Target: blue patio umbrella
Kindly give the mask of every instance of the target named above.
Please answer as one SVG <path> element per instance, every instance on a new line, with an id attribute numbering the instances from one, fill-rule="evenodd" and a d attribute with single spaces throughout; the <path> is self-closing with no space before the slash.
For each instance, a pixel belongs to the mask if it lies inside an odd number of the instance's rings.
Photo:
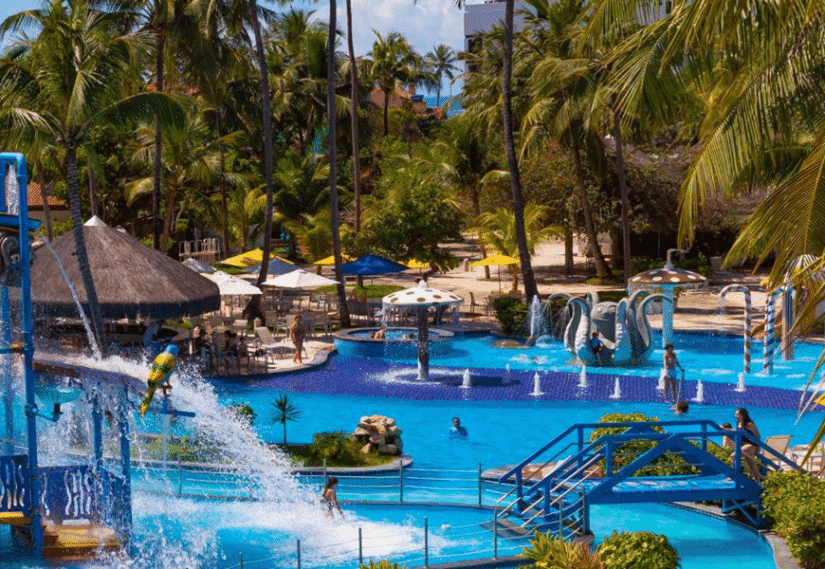
<path id="1" fill-rule="evenodd" d="M 371 275 L 380 275 L 399 272 L 408 270 L 407 266 L 373 254 L 368 254 L 354 261 L 342 265 L 341 269 L 343 274 L 368 276 Z"/>

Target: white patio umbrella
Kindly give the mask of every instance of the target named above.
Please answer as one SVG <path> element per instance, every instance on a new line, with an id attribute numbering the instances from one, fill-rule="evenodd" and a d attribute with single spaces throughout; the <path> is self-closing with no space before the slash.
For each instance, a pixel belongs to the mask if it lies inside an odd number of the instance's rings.
<path id="1" fill-rule="evenodd" d="M 297 269 L 288 273 L 271 278 L 263 282 L 262 285 L 267 286 L 273 286 L 282 288 L 301 289 L 307 289 L 316 288 L 329 285 L 338 284 L 338 281 L 301 269 Z"/>
<path id="2" fill-rule="evenodd" d="M 244 280 L 229 274 L 223 271 L 216 271 L 205 276 L 216 283 L 222 296 L 260 295 L 262 291 L 258 287 Z"/>

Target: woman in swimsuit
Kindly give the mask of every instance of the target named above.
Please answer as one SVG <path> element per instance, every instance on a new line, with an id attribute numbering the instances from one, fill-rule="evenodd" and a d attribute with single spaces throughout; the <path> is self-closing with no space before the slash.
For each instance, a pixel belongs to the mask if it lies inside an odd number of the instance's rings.
<path id="1" fill-rule="evenodd" d="M 762 482 L 763 478 L 758 469 L 755 456 L 758 450 L 758 446 L 751 442 L 743 439 L 741 447 L 742 458 L 745 462 L 749 472 L 757 482 Z M 737 422 L 737 428 L 748 431 L 757 441 L 761 438 L 758 430 L 755 424 L 751 419 L 748 412 L 745 408 L 738 408 L 735 413 L 735 417 Z"/>
<path id="2" fill-rule="evenodd" d="M 338 502 L 338 501 L 335 489 L 337 488 L 338 482 L 337 477 L 331 476 L 324 486 L 321 494 L 320 501 L 323 507 L 326 507 L 327 513 L 330 517 L 334 517 L 333 508 L 337 509 L 343 519 L 343 512 Z"/>
<path id="3" fill-rule="evenodd" d="M 669 402 L 668 394 L 670 392 L 673 404 L 677 402 L 676 383 L 677 379 L 676 366 L 684 373 L 684 369 L 679 362 L 675 352 L 673 344 L 666 344 L 663 356 L 663 365 L 662 374 L 664 381 L 664 396 L 665 402 Z"/>

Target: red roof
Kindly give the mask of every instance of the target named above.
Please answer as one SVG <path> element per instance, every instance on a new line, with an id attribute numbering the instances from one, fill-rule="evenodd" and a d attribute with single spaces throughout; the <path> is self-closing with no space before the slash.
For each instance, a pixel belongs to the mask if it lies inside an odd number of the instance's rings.
<path id="1" fill-rule="evenodd" d="M 30 209 L 43 209 L 43 202 L 40 189 L 40 184 L 34 181 L 30 181 L 27 188 L 27 195 L 28 205 Z M 53 189 L 53 185 L 47 185 L 46 191 L 47 195 L 47 198 L 50 209 L 68 209 L 68 204 L 61 199 L 57 198 L 49 194 Z"/>

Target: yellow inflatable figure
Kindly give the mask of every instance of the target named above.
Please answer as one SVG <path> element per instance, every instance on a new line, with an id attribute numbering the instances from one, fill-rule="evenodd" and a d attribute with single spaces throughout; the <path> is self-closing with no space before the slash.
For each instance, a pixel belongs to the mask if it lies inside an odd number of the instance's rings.
<path id="1" fill-rule="evenodd" d="M 168 381 L 171 374 L 176 364 L 176 357 L 178 353 L 178 349 L 176 345 L 170 344 L 165 350 L 156 357 L 151 367 L 150 374 L 148 380 L 148 389 L 140 405 L 139 413 L 142 418 L 147 411 L 158 387 L 164 390 L 170 386 L 165 385 Z"/>

